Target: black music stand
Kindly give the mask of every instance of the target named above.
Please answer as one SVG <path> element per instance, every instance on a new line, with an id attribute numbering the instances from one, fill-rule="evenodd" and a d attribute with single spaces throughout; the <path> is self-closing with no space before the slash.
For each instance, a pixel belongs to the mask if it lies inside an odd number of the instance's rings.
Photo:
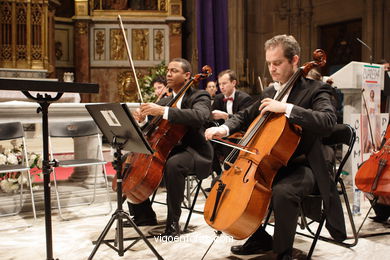
<path id="1" fill-rule="evenodd" d="M 44 197 L 45 219 L 46 241 L 46 246 L 47 260 L 53 260 L 51 213 L 50 175 L 53 166 L 58 166 L 58 162 L 49 160 L 48 127 L 48 109 L 51 103 L 59 100 L 62 96 L 64 92 L 77 93 L 99 93 L 99 84 L 63 82 L 40 80 L 11 79 L 5 78 L 0 78 L 0 90 L 12 90 L 21 91 L 28 98 L 37 102 L 41 106 L 37 109 L 37 113 L 42 112 L 42 127 L 43 149 L 42 171 L 44 175 Z M 44 94 L 38 93 L 33 94 L 28 91 L 49 92 L 57 92 L 54 97 L 47 93 Z"/>
<path id="2" fill-rule="evenodd" d="M 126 104 L 111 103 L 109 104 L 102 104 L 86 105 L 86 108 L 102 132 L 110 142 L 110 144 L 116 151 L 114 154 L 115 159 L 113 164 L 116 171 L 117 181 L 117 208 L 96 242 L 96 244 L 88 259 L 92 259 L 102 242 L 117 252 L 119 256 L 123 256 L 125 252 L 138 242 L 142 238 L 147 245 L 158 259 L 163 259 L 130 217 L 128 213 L 123 211 L 122 204 L 123 204 L 122 197 L 122 149 L 132 152 L 148 154 L 152 154 L 153 151 L 131 114 Z M 125 248 L 123 244 L 123 219 L 127 219 L 139 235 L 141 237 Z M 104 240 L 104 239 L 115 220 L 117 220 L 116 233 L 117 240 L 114 241 L 114 245 L 111 245 L 112 240 Z"/>

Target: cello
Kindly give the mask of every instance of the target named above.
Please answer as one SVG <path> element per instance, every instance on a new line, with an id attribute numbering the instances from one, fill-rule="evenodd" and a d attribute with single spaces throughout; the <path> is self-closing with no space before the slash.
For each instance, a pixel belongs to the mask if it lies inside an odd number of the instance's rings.
<path id="1" fill-rule="evenodd" d="M 283 114 L 267 112 L 261 118 L 260 114 L 251 124 L 239 144 L 244 147 L 249 147 L 251 150 L 241 150 L 235 162 L 230 164 L 230 168 L 222 173 L 221 177 L 211 190 L 204 207 L 204 218 L 208 225 L 219 231 L 226 233 L 237 239 L 244 239 L 251 235 L 260 226 L 269 206 L 271 196 L 273 179 L 280 168 L 288 163 L 299 143 L 301 130 L 299 126 L 291 125 Z M 313 54 L 314 61 L 310 62 L 299 68 L 290 78 L 281 92 L 276 98 L 279 102 L 290 91 L 300 77 L 306 75 L 312 68 L 325 65 L 326 57 L 324 51 L 317 49 Z M 230 154 L 228 157 L 233 158 Z"/>
<path id="2" fill-rule="evenodd" d="M 384 139 L 385 142 L 379 151 L 375 151 L 361 166 L 358 170 L 355 177 L 355 184 L 359 190 L 371 194 L 375 197 L 379 198 L 385 197 L 389 200 L 390 194 L 390 128 L 388 125 Z M 386 204 L 390 204 L 387 200 Z"/>
<path id="3" fill-rule="evenodd" d="M 122 186 L 124 195 L 134 204 L 138 204 L 144 201 L 156 190 L 162 179 L 165 163 L 168 158 L 171 151 L 179 142 L 187 132 L 187 126 L 170 123 L 168 120 L 164 120 L 161 116 L 155 116 L 150 122 L 142 131 L 155 153 L 150 155 L 135 153 L 130 153 L 126 158 L 122 165 L 123 173 L 122 171 L 123 181 Z M 212 71 L 210 66 L 207 65 L 202 68 L 202 72 L 191 78 L 180 90 L 174 98 L 172 98 L 166 106 L 175 108 L 178 101 L 193 84 L 210 76 Z M 116 189 L 118 180 L 114 177 L 112 184 L 115 191 Z"/>

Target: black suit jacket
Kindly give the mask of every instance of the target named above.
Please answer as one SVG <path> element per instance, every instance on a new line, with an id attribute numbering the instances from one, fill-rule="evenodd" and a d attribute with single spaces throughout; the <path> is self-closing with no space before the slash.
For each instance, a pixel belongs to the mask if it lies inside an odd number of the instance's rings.
<path id="1" fill-rule="evenodd" d="M 324 202 L 324 207 L 327 217 L 327 227 L 333 237 L 338 240 L 344 240 L 346 236 L 344 217 L 339 196 L 334 182 L 330 177 L 329 173 L 326 166 L 325 157 L 321 140 L 325 136 L 330 133 L 337 120 L 335 108 L 332 104 L 332 95 L 333 91 L 330 86 L 318 81 L 311 80 L 301 77 L 292 89 L 287 101 L 287 103 L 295 104 L 288 119 L 291 124 L 296 124 L 302 127 L 302 133 L 301 140 L 292 158 L 299 156 L 304 154 L 313 172 L 322 198 Z M 256 101 L 253 105 L 238 113 L 224 123 L 229 127 L 231 134 L 250 124 L 259 113 L 260 100 L 267 97 L 273 98 L 276 92 L 272 86 L 264 90 L 260 99 Z"/>
<path id="2" fill-rule="evenodd" d="M 211 143 L 205 140 L 204 134 L 205 130 L 205 126 L 211 114 L 211 103 L 209 94 L 204 90 L 197 90 L 190 88 L 184 95 L 181 105 L 181 109 L 169 107 L 168 120 L 169 122 L 175 124 L 179 124 L 188 126 L 188 131 L 182 139 L 180 143 L 175 147 L 174 152 L 186 150 L 191 153 L 195 161 L 195 173 L 199 179 L 205 178 L 211 174 L 211 169 L 213 154 L 213 149 Z M 166 105 L 173 97 L 172 96 L 159 100 L 159 105 Z"/>
<path id="3" fill-rule="evenodd" d="M 235 92 L 232 109 L 234 114 L 245 109 L 246 108 L 252 103 L 252 100 L 250 96 L 246 93 L 242 91 L 238 90 L 235 91 Z M 220 110 L 226 112 L 227 112 L 226 102 L 223 101 L 224 97 L 223 93 L 220 93 L 215 96 L 214 101 L 212 105 L 212 111 L 215 110 Z M 217 121 L 219 124 L 223 124 L 224 120 L 222 119 Z M 230 118 L 233 115 L 229 115 Z"/>

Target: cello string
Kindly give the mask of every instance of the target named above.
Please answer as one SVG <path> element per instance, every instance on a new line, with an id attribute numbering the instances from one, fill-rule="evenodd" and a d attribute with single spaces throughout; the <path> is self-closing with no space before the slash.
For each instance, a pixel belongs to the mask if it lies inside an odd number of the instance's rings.
<path id="1" fill-rule="evenodd" d="M 242 138 L 239 143 L 240 145 L 244 146 L 248 146 L 249 143 L 259 130 L 268 120 L 272 113 L 271 112 L 267 112 L 255 125 L 250 131 L 247 135 L 247 136 Z M 289 90 L 300 76 L 301 76 L 303 71 L 301 67 L 292 75 L 294 76 L 290 77 L 285 86 L 275 99 L 279 101 L 283 99 L 283 97 L 287 94 Z M 228 155 L 224 161 L 224 163 L 227 162 L 232 162 L 233 159 L 236 158 L 237 153 L 241 150 L 235 147 L 234 148 Z"/>

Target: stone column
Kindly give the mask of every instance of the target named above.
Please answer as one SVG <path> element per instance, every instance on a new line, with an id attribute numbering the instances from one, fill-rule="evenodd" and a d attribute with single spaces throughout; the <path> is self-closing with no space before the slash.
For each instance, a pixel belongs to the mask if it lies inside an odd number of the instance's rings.
<path id="1" fill-rule="evenodd" d="M 89 35 L 90 35 L 89 29 L 90 27 L 90 16 L 88 16 L 88 0 L 75 0 L 75 15 L 73 18 L 75 27 L 74 34 L 74 55 L 75 77 L 75 82 L 86 83 L 90 83 L 90 52 L 89 47 L 90 39 Z M 90 94 L 81 94 L 81 102 L 85 103 L 90 101 Z"/>
<path id="2" fill-rule="evenodd" d="M 89 20 L 75 20 L 74 46 L 74 54 L 75 76 L 75 82 L 79 82 L 90 83 L 90 70 L 89 39 Z M 81 102 L 84 103 L 89 102 L 90 98 L 90 94 L 81 94 Z"/>
<path id="3" fill-rule="evenodd" d="M 181 57 L 182 55 L 182 23 L 180 22 L 170 22 L 169 25 L 170 32 L 169 35 L 169 39 L 170 47 L 169 45 L 170 61 L 174 58 Z"/>
<path id="4" fill-rule="evenodd" d="M 170 5 L 168 8 L 168 12 L 169 16 L 167 19 L 167 23 L 169 26 L 169 58 L 170 60 L 174 58 L 181 57 L 182 57 L 182 24 L 185 20 L 183 16 L 182 15 L 182 5 L 181 1 L 170 1 Z M 163 6 L 160 7 L 163 8 Z"/>
<path id="5" fill-rule="evenodd" d="M 88 0 L 75 0 L 75 15 L 73 18 L 75 26 L 74 35 L 74 54 L 75 76 L 75 82 L 90 83 L 90 52 L 89 47 L 90 39 L 89 34 L 90 22 L 90 18 L 88 15 Z M 74 139 L 74 153 L 75 159 L 92 158 L 96 158 L 97 150 L 97 141 L 95 137 L 83 137 Z M 90 166 L 86 167 L 76 167 L 69 180 L 74 181 L 83 182 L 83 185 L 87 187 L 93 187 L 94 182 L 95 170 L 96 168 L 99 178 L 96 182 L 99 184 L 103 183 L 103 178 L 100 178 L 102 169 L 101 166 L 96 167 L 94 166 Z M 90 102 L 90 94 L 81 94 L 81 102 Z"/>
<path id="6" fill-rule="evenodd" d="M 245 17 L 244 10 L 244 2 L 235 0 L 236 1 L 228 1 L 228 32 L 230 36 L 229 39 L 229 60 L 230 68 L 236 72 L 238 77 L 239 77 L 245 74 L 245 70 L 244 66 L 246 57 L 245 55 L 246 37 L 245 25 L 244 21 Z"/>

